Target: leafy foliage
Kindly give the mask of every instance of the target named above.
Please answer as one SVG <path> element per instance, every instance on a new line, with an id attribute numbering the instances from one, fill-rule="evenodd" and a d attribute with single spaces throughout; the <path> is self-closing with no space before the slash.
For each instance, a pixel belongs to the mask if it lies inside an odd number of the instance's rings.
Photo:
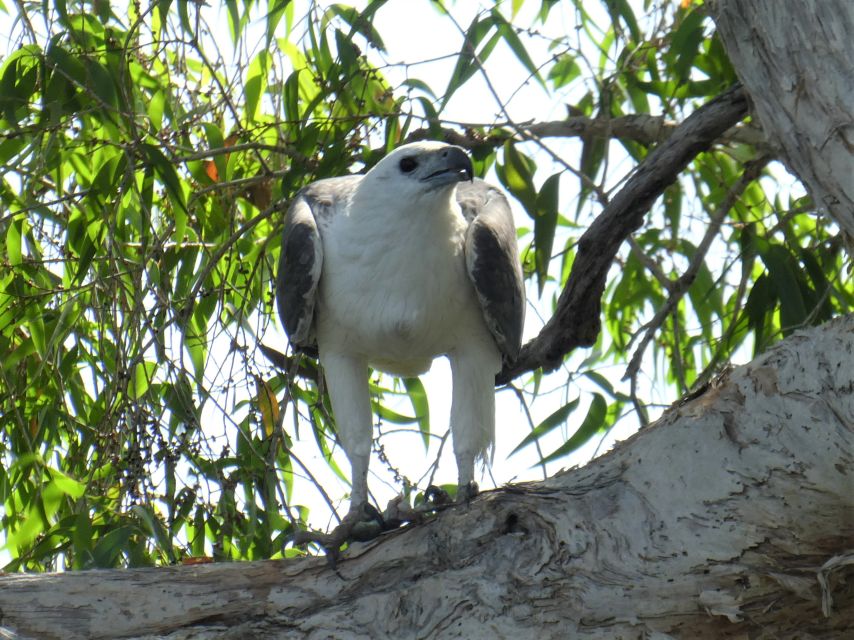
<path id="1" fill-rule="evenodd" d="M 265 558 L 276 554 L 309 512 L 293 489 L 295 475 L 314 477 L 293 449 L 300 428 L 308 431 L 337 475 L 334 429 L 316 362 L 275 352 L 267 339 L 274 319 L 271 283 L 283 210 L 299 186 L 367 166 L 410 136 L 443 136 L 448 127 L 470 146 L 481 174 L 491 170 L 531 219 L 521 234 L 527 271 L 546 309 L 571 269 L 575 243 L 583 228 L 609 199 L 632 162 L 643 160 L 656 137 L 614 134 L 607 122 L 658 112 L 676 120 L 735 81 L 734 73 L 701 8 L 662 1 L 642 20 L 628 2 L 568 3 L 516 1 L 487 6 L 464 27 L 456 20 L 463 7 L 438 5 L 449 34 L 459 36 L 447 85 L 437 88 L 412 75 L 418 67 L 389 63 L 375 18 L 388 9 L 381 0 L 360 7 L 306 5 L 302 16 L 288 0 L 226 2 L 229 44 L 207 22 L 203 3 L 117 4 L 94 2 L 20 3 L 10 50 L 0 69 L 0 403 L 0 490 L 7 570 L 158 564 L 209 554 L 217 558 Z M 677 395 L 705 382 L 741 349 L 760 351 L 782 335 L 851 308 L 854 297 L 838 232 L 805 198 L 777 197 L 777 175 L 766 168 L 769 150 L 746 135 L 699 156 L 623 252 L 605 296 L 605 330 L 591 353 L 569 359 L 560 381 L 566 397 L 516 447 L 538 446 L 541 465 L 562 458 L 636 410 L 643 423 L 649 404 L 636 385 L 641 371 Z M 490 59 L 503 48 L 550 99 L 567 102 L 568 121 L 577 124 L 576 140 L 555 152 L 551 134 L 536 135 L 508 115 L 511 96 L 499 96 L 490 82 Z M 378 378 L 373 390 L 379 420 L 407 428 L 428 443 L 433 435 L 422 382 Z M 486 79 L 501 116 L 492 124 L 454 122 L 445 115 L 470 84 Z M 635 359 L 630 391 L 618 390 L 600 370 Z M 541 395 L 544 375 L 517 381 L 518 397 L 528 405 Z M 544 35 L 549 22 L 571 20 L 577 28 L 567 35 Z M 546 451 L 546 436 L 563 431 L 559 444 Z"/>

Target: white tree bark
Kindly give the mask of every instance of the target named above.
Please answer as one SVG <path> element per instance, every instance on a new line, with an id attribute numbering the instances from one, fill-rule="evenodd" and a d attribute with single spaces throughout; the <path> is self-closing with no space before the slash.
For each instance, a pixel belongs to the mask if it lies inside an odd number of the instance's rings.
<path id="1" fill-rule="evenodd" d="M 772 144 L 779 146 L 789 168 L 800 177 L 810 192 L 817 206 L 825 210 L 850 236 L 854 237 L 854 3 L 850 0 L 711 0 L 707 1 L 729 56 L 752 101 L 755 113 Z"/>
<path id="2" fill-rule="evenodd" d="M 670 410 L 660 421 L 586 467 L 561 473 L 546 481 L 489 492 L 420 526 L 401 530 L 345 552 L 337 575 L 322 558 L 119 571 L 96 571 L 46 575 L 10 575 L 0 578 L 0 637 L 53 639 L 98 638 L 486 638 L 841 638 L 854 627 L 854 314 L 792 336 L 749 364 L 733 370 L 699 396 Z"/>

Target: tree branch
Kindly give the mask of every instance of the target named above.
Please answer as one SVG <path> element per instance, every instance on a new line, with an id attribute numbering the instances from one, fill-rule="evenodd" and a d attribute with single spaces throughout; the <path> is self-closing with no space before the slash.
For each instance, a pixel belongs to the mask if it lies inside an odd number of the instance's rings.
<path id="1" fill-rule="evenodd" d="M 365 544 L 353 544 L 344 554 L 335 573 L 321 557 L 124 570 L 76 571 L 44 575 L 12 574 L 0 576 L 0 638 L 82 639 L 221 640 L 228 638 L 383 638 L 419 637 L 538 638 L 557 628 L 563 636 L 593 640 L 605 637 L 688 637 L 698 640 L 750 637 L 843 638 L 854 624 L 853 494 L 850 487 L 851 441 L 854 431 L 854 314 L 790 336 L 757 359 L 718 378 L 704 393 L 671 408 L 659 421 L 617 449 L 587 465 L 545 480 L 489 491 L 418 526 L 397 530 Z"/>
<path id="2" fill-rule="evenodd" d="M 692 284 L 704 263 L 712 242 L 717 235 L 724 220 L 748 185 L 759 177 L 762 171 L 771 159 L 766 155 L 747 164 L 742 175 L 731 188 L 710 219 L 703 238 L 697 248 L 694 256 L 685 272 L 675 281 L 668 280 L 667 289 L 670 295 L 663 305 L 657 310 L 653 318 L 640 329 L 645 333 L 631 359 L 622 380 L 635 378 L 640 369 L 641 362 L 647 347 L 669 314 L 673 312 Z"/>
<path id="3" fill-rule="evenodd" d="M 664 143 L 684 126 L 665 117 L 645 114 L 634 114 L 614 118 L 577 116 L 555 121 L 515 123 L 500 125 L 482 125 L 490 130 L 485 135 L 477 130 L 478 126 L 471 123 L 455 123 L 465 131 L 448 127 L 439 127 L 441 140 L 468 149 L 495 149 L 508 140 L 522 142 L 532 139 L 597 137 L 636 142 L 646 146 Z M 746 144 L 757 147 L 767 152 L 771 151 L 762 130 L 753 123 L 731 127 L 720 134 L 716 141 L 722 144 Z M 411 132 L 406 138 L 406 142 L 436 139 L 436 128 L 423 128 Z M 448 124 L 448 120 L 441 120 L 443 124 Z"/>
<path id="4" fill-rule="evenodd" d="M 728 130 L 746 115 L 748 107 L 746 96 L 739 84 L 698 109 L 686 119 L 661 146 L 652 151 L 579 240 L 577 255 L 567 282 L 559 298 L 556 311 L 537 337 L 524 346 L 516 363 L 504 369 L 497 377 L 496 384 L 502 384 L 524 373 L 541 367 L 547 371 L 554 370 L 575 347 L 593 345 L 601 328 L 601 297 L 604 291 L 608 271 L 619 248 L 625 239 L 642 224 L 645 215 L 655 200 L 699 153 L 707 150 Z"/>

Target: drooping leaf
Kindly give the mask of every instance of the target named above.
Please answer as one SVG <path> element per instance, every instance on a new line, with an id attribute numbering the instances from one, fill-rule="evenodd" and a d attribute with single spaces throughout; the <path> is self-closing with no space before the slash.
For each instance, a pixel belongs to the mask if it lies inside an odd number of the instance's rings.
<path id="1" fill-rule="evenodd" d="M 404 378 L 403 382 L 413 408 L 422 436 L 425 448 L 429 447 L 430 433 L 430 420 L 429 407 L 427 395 L 423 385 L 419 378 Z"/>
<path id="2" fill-rule="evenodd" d="M 544 465 L 571 453 L 583 445 L 594 435 L 604 427 L 608 407 L 604 397 L 595 392 L 587 414 L 583 422 L 568 440 L 554 451 L 543 458 L 540 464 Z"/>
<path id="3" fill-rule="evenodd" d="M 575 400 L 569 402 L 558 409 L 535 427 L 513 450 L 510 455 L 513 455 L 534 442 L 539 440 L 547 434 L 551 432 L 555 429 L 564 425 L 569 417 L 579 405 L 580 399 L 576 398 Z"/>
<path id="4" fill-rule="evenodd" d="M 255 375 L 256 387 L 256 402 L 261 415 L 261 423 L 265 434 L 268 438 L 272 437 L 276 426 L 279 422 L 280 413 L 279 406 L 276 396 L 269 384 L 262 377 Z"/>

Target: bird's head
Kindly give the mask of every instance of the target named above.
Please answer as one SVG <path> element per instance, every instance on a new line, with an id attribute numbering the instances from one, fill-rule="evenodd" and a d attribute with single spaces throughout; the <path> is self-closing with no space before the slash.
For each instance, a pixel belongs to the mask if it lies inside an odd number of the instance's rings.
<path id="1" fill-rule="evenodd" d="M 389 192 L 394 192 L 396 197 L 418 197 L 429 193 L 442 192 L 449 193 L 458 182 L 473 179 L 473 164 L 467 153 L 460 147 L 433 141 L 421 141 L 402 146 L 389 153 L 365 175 L 364 181 L 369 184 L 385 183 Z"/>

